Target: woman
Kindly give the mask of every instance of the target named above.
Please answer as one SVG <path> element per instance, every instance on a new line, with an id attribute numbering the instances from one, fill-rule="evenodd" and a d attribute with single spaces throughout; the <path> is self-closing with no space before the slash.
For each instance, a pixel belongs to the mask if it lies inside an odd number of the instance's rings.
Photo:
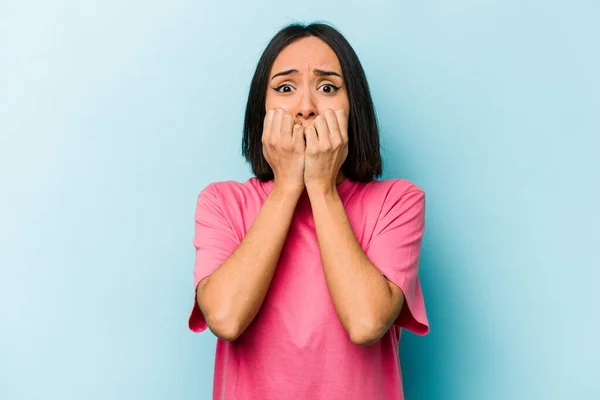
<path id="1" fill-rule="evenodd" d="M 376 180 L 382 173 L 377 122 L 364 71 L 353 49 L 339 32 L 325 24 L 292 24 L 275 35 L 260 58 L 249 92 L 244 127 L 243 152 L 255 176 L 242 183 L 230 181 L 209 184 L 199 195 L 195 217 L 196 262 L 194 269 L 196 296 L 188 326 L 196 333 L 209 328 L 217 337 L 213 399 L 305 400 L 310 399 L 402 399 L 402 382 L 397 350 L 402 327 L 424 336 L 429 330 L 418 274 L 419 251 L 424 228 L 424 192 L 406 179 Z"/>

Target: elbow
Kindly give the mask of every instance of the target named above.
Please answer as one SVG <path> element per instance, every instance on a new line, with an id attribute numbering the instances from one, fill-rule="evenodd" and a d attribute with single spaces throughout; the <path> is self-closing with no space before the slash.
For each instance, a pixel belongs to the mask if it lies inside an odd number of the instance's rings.
<path id="1" fill-rule="evenodd" d="M 372 344 L 378 341 L 385 334 L 387 330 L 383 328 L 381 324 L 373 323 L 364 323 L 355 326 L 348 330 L 349 337 L 353 344 L 360 346 L 367 346 Z"/>
<path id="2" fill-rule="evenodd" d="M 215 305 L 206 301 L 206 296 L 201 296 L 206 291 L 205 287 L 209 279 L 207 278 L 199 283 L 196 298 L 199 307 L 204 317 L 209 330 L 216 336 L 221 339 L 230 342 L 235 340 L 243 333 L 242 325 L 239 319 L 235 317 L 231 310 L 215 309 Z"/>
<path id="3" fill-rule="evenodd" d="M 240 323 L 236 319 L 231 317 L 225 316 L 210 318 L 207 315 L 206 321 L 209 328 L 214 335 L 223 340 L 230 342 L 235 340 L 241 335 L 243 331 L 240 327 Z"/>
<path id="4" fill-rule="evenodd" d="M 236 340 L 239 336 L 239 332 L 232 330 L 222 330 L 218 328 L 216 329 L 208 325 L 212 333 L 220 339 L 221 339 L 228 342 L 232 342 Z"/>
<path id="5" fill-rule="evenodd" d="M 212 307 L 202 306 L 200 301 L 197 302 L 209 329 L 214 335 L 223 340 L 230 342 L 235 340 L 243 333 L 242 324 L 239 319 L 234 316 L 231 312 L 226 312 L 219 310 L 213 310 Z"/>

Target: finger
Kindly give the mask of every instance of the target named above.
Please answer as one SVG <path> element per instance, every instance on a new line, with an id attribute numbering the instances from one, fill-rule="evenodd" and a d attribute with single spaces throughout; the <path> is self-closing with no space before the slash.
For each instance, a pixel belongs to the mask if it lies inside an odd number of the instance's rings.
<path id="1" fill-rule="evenodd" d="M 292 141 L 294 148 L 305 150 L 306 146 L 306 144 L 304 134 L 304 129 L 301 124 L 294 124 L 293 128 L 292 137 Z"/>
<path id="2" fill-rule="evenodd" d="M 294 119 L 292 115 L 288 113 L 285 113 L 283 117 L 281 132 L 284 137 L 291 138 L 293 133 L 292 131 L 294 123 Z"/>
<path id="3" fill-rule="evenodd" d="M 325 117 L 329 130 L 330 138 L 332 143 L 337 143 L 342 141 L 341 135 L 336 113 L 332 109 L 327 109 L 324 113 Z"/>
<path id="4" fill-rule="evenodd" d="M 348 143 L 348 116 L 347 116 L 345 111 L 341 109 L 335 111 L 335 113 L 337 117 L 340 134 L 344 143 Z"/>
<path id="5" fill-rule="evenodd" d="M 275 113 L 273 109 L 268 109 L 266 113 L 263 123 L 263 132 L 262 136 L 263 142 L 264 142 L 269 139 L 272 124 L 273 120 L 274 114 Z"/>
<path id="6" fill-rule="evenodd" d="M 322 115 L 318 115 L 315 119 L 314 125 L 316 129 L 319 145 L 325 148 L 329 146 L 330 142 L 330 135 L 326 120 Z"/>
<path id="7" fill-rule="evenodd" d="M 278 135 L 281 131 L 282 126 L 282 122 L 285 111 L 281 108 L 276 108 L 275 113 L 271 127 L 272 134 Z"/>
<path id="8" fill-rule="evenodd" d="M 308 153 L 315 154 L 318 150 L 318 145 L 319 143 L 316 130 L 314 126 L 313 125 L 306 127 L 304 130 L 304 135 L 306 139 L 306 152 Z"/>

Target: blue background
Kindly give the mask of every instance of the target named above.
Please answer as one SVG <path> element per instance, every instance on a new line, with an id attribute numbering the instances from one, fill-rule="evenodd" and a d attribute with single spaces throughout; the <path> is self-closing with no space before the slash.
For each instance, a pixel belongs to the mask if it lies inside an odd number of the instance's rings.
<path id="1" fill-rule="evenodd" d="M 245 180 L 251 175 L 240 154 L 241 129 L 247 92 L 256 61 L 272 35 L 287 22 L 322 20 L 334 24 L 352 43 L 367 73 L 381 126 L 386 178 L 404 177 L 426 189 L 428 203 L 427 230 L 422 253 L 422 278 L 432 331 L 424 338 L 405 333 L 401 345 L 407 399 L 600 399 L 599 245 L 600 165 L 600 4 L 596 1 L 389 1 L 275 2 L 121 1 L 64 1 L 2 1 L 0 7 L 0 399 L 209 399 L 211 394 L 215 339 L 209 332 L 194 336 L 186 327 L 192 303 L 193 215 L 197 193 L 212 180 Z"/>

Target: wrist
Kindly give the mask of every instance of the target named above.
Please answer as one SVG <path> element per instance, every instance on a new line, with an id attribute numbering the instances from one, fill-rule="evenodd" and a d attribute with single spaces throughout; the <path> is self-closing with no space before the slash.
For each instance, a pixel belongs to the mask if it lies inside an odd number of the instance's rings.
<path id="1" fill-rule="evenodd" d="M 274 184 L 273 189 L 271 193 L 275 196 L 282 200 L 290 199 L 291 200 L 298 200 L 304 190 L 304 186 L 292 185 L 282 185 Z"/>
<path id="2" fill-rule="evenodd" d="M 321 198 L 334 197 L 338 195 L 337 186 L 333 183 L 329 183 L 316 182 L 312 183 L 306 183 L 306 189 L 310 198 L 320 197 Z"/>

